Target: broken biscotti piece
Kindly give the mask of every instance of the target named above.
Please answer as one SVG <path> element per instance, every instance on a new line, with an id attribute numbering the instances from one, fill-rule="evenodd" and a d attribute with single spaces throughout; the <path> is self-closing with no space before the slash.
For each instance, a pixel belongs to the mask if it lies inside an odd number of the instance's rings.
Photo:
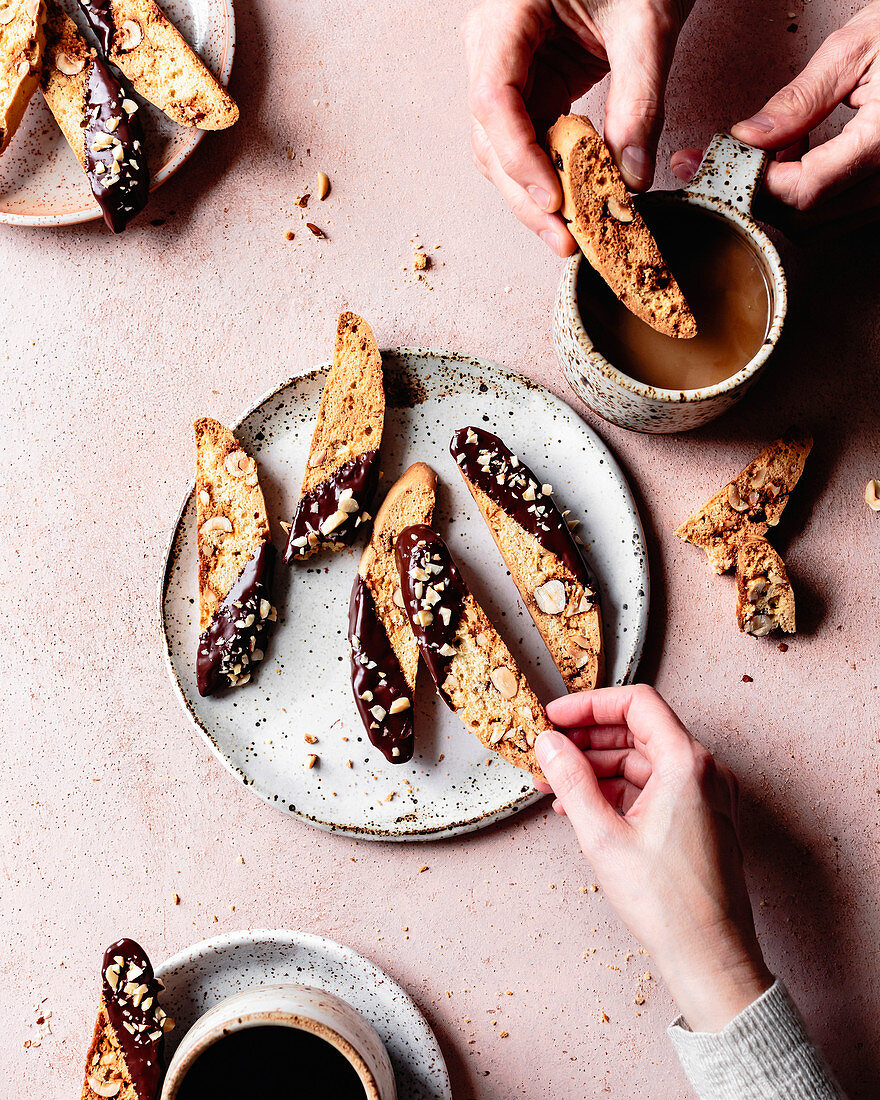
<path id="1" fill-rule="evenodd" d="M 761 638 L 776 628 L 789 633 L 796 633 L 795 598 L 784 563 L 778 553 L 762 536 L 746 536 L 739 541 L 736 564 L 736 610 L 740 630 Z"/>
<path id="2" fill-rule="evenodd" d="M 263 659 L 269 624 L 277 618 L 271 599 L 275 554 L 255 461 L 244 452 L 232 433 L 214 419 L 200 418 L 194 424 L 197 452 L 196 490 L 200 632 L 197 660 L 198 691 L 203 697 L 228 686 L 244 685 L 250 680 L 254 665 Z"/>
<path id="3" fill-rule="evenodd" d="M 175 1026 L 158 1002 L 158 995 L 164 987 L 155 977 L 147 955 L 139 945 L 130 939 L 123 939 L 109 946 L 104 956 L 102 971 L 102 987 L 98 1015 L 86 1063 L 81 1100 L 114 1097 L 118 1100 L 157 1100 L 163 1075 L 164 1034 Z"/>
<path id="4" fill-rule="evenodd" d="M 404 763 L 412 758 L 414 745 L 413 703 L 419 657 L 418 647 L 404 610 L 395 558 L 395 545 L 399 534 L 405 527 L 430 523 L 435 503 L 436 474 L 425 463 L 412 464 L 392 487 L 376 515 L 370 542 L 363 554 L 352 590 L 349 614 L 349 640 L 351 647 L 351 678 L 356 705 L 371 742 L 393 763 Z"/>
<path id="5" fill-rule="evenodd" d="M 499 635 L 470 593 L 444 541 L 431 527 L 420 525 L 406 528 L 397 539 L 396 554 L 403 603 L 421 654 L 442 698 L 481 742 L 513 764 L 529 772 L 541 782 L 544 778 L 533 749 L 538 734 L 551 728 L 546 713 Z"/>
<path id="6" fill-rule="evenodd" d="M 284 561 L 303 560 L 321 549 L 340 550 L 352 542 L 362 524 L 368 521 L 379 478 L 378 457 L 384 421 L 385 404 L 382 361 L 371 327 L 363 318 L 346 311 L 339 318 L 332 365 L 323 390 L 300 496 L 290 530 Z"/>
<path id="7" fill-rule="evenodd" d="M 624 182 L 606 145 L 587 118 L 579 115 L 561 116 L 548 133 L 549 154 L 561 180 L 564 199 L 560 212 L 587 260 L 629 310 L 656 330 L 671 337 L 690 338 L 697 334 L 697 324 L 678 283 L 666 264 L 654 238 L 632 202 Z"/>
<path id="8" fill-rule="evenodd" d="M 0 0 L 0 155 L 6 149 L 18 127 L 28 104 L 39 83 L 45 39 L 43 25 L 45 18 L 45 8 L 41 0 Z"/>
<path id="9" fill-rule="evenodd" d="M 237 121 L 239 112 L 236 104 L 182 37 L 153 0 L 80 0 L 83 11 L 98 39 L 105 56 L 124 73 L 137 92 L 181 125 L 213 130 L 227 128 Z"/>
<path id="10" fill-rule="evenodd" d="M 120 232 L 146 204 L 149 196 L 149 168 L 137 106 L 125 85 L 105 62 L 95 56 L 71 19 L 51 0 L 47 0 L 46 42 L 41 85 L 46 102 L 85 172 L 94 196 L 102 210 L 105 222 L 113 232 Z"/>
<path id="11" fill-rule="evenodd" d="M 675 531 L 676 536 L 699 547 L 705 551 L 714 570 L 721 575 L 735 564 L 737 543 L 743 536 L 763 536 L 768 527 L 776 525 L 802 472 L 813 442 L 808 432 L 790 432 L 766 448 L 727 485 L 718 492 Z"/>

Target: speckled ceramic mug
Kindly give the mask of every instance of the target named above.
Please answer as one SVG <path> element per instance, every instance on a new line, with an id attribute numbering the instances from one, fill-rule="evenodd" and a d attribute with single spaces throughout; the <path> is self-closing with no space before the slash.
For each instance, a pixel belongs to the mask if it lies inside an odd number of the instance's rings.
<path id="1" fill-rule="evenodd" d="M 736 373 L 714 385 L 694 390 L 661 389 L 640 382 L 619 371 L 594 346 L 583 324 L 577 297 L 578 275 L 583 258 L 580 251 L 567 262 L 556 296 L 553 323 L 554 346 L 565 376 L 576 394 L 601 417 L 624 428 L 649 433 L 670 433 L 694 429 L 721 415 L 745 394 L 762 371 L 779 338 L 787 309 L 787 282 L 780 258 L 773 244 L 751 215 L 752 204 L 765 168 L 766 154 L 721 132 L 713 137 L 695 176 L 686 188 L 676 191 L 651 193 L 652 202 L 699 206 L 725 219 L 752 248 L 766 272 L 770 300 L 769 323 L 764 341 L 756 355 Z"/>
<path id="2" fill-rule="evenodd" d="M 345 1001 L 321 989 L 291 984 L 277 984 L 241 991 L 215 1005 L 199 1018 L 182 1039 L 169 1065 L 162 1088 L 161 1100 L 174 1100 L 187 1074 L 199 1056 L 222 1037 L 244 1029 L 268 1025 L 289 1027 L 307 1031 L 328 1042 L 339 1051 L 356 1071 L 365 1091 L 366 1100 L 397 1100 L 396 1083 L 388 1054 L 374 1027 Z"/>

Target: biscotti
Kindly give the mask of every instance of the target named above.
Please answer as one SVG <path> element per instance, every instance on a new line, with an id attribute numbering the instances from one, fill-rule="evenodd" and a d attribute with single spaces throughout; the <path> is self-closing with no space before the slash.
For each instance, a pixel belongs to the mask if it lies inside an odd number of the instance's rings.
<path id="1" fill-rule="evenodd" d="M 46 42 L 41 87 L 48 105 L 84 171 L 107 224 L 113 232 L 120 232 L 147 203 L 149 192 L 149 171 L 138 107 L 112 69 L 91 50 L 73 22 L 52 0 L 47 0 Z"/>
<path id="2" fill-rule="evenodd" d="M 352 590 L 349 615 L 349 640 L 351 648 L 351 677 L 355 703 L 371 742 L 393 763 L 403 763 L 412 758 L 414 745 L 414 720 L 413 703 L 419 658 L 419 650 L 403 607 L 395 558 L 395 545 L 400 532 L 408 526 L 430 523 L 435 503 L 436 474 L 426 464 L 419 462 L 409 467 L 389 491 L 375 518 L 370 541 L 362 557 Z"/>
<path id="3" fill-rule="evenodd" d="M 90 1047 L 87 1055 L 81 1100 L 112 1097 L 116 1100 L 157 1100 L 163 1076 L 164 1035 L 174 1027 L 174 1022 L 159 1005 L 159 995 L 163 987 L 155 977 L 149 960 L 143 949 L 131 939 L 122 939 L 109 947 L 105 953 L 102 968 L 102 985 L 98 1014 Z"/>
<path id="4" fill-rule="evenodd" d="M 299 499 L 289 534 L 284 561 L 304 560 L 321 549 L 341 550 L 353 541 L 362 525 L 368 521 L 379 478 L 378 457 L 384 421 L 385 405 L 382 360 L 371 328 L 364 318 L 346 311 L 339 317 L 333 360 L 322 394 Z"/>
<path id="5" fill-rule="evenodd" d="M 446 704 L 457 713 L 468 730 L 487 747 L 541 782 L 544 778 L 533 749 L 538 734 L 551 728 L 542 706 L 500 636 L 470 593 L 444 541 L 431 527 L 421 525 L 406 528 L 397 539 L 396 554 L 402 600 L 423 660 Z"/>
<path id="6" fill-rule="evenodd" d="M 498 437 L 477 427 L 460 428 L 449 443 L 451 453 L 484 518 L 528 610 L 540 632 L 569 691 L 595 689 L 604 670 L 604 652 L 597 580 L 585 563 L 565 519 L 552 497 L 552 487 L 539 479 Z"/>
<path id="7" fill-rule="evenodd" d="M 744 536 L 763 536 L 768 528 L 776 525 L 802 472 L 813 442 L 809 432 L 790 432 L 766 448 L 729 483 L 720 490 L 675 531 L 675 536 L 704 550 L 714 570 L 720 574 L 732 568 L 736 560 L 737 544 Z"/>
<path id="8" fill-rule="evenodd" d="M 740 630 L 761 638 L 777 628 L 789 634 L 796 631 L 795 597 L 784 563 L 778 553 L 763 537 L 748 536 L 741 539 L 737 549 L 736 572 L 736 613 Z"/>
<path id="9" fill-rule="evenodd" d="M 160 109 L 178 124 L 208 130 L 224 129 L 235 123 L 238 117 L 238 108 L 227 91 L 222 87 L 153 0 L 81 0 L 82 10 L 98 38 L 105 56 L 123 72 L 137 92 Z"/>
<path id="10" fill-rule="evenodd" d="M 41 0 L 0 0 L 0 155 L 4 152 L 21 122 L 25 110 L 39 82 L 45 39 L 43 25 L 45 18 L 45 7 Z"/>
<path id="11" fill-rule="evenodd" d="M 689 338 L 697 334 L 697 324 L 680 287 L 664 260 L 656 242 L 633 203 L 609 150 L 587 117 L 577 115 L 561 116 L 548 133 L 549 153 L 560 178 L 564 199 L 560 212 L 587 260 L 629 310 L 656 330 L 672 337 Z"/>
<path id="12" fill-rule="evenodd" d="M 199 418 L 194 425 L 197 454 L 196 492 L 200 631 L 197 659 L 198 691 L 204 696 L 226 687 L 245 685 L 250 679 L 254 667 L 263 657 L 270 623 L 277 618 L 271 595 L 275 560 L 275 553 L 255 461 L 245 453 L 232 433 L 215 419 Z"/>

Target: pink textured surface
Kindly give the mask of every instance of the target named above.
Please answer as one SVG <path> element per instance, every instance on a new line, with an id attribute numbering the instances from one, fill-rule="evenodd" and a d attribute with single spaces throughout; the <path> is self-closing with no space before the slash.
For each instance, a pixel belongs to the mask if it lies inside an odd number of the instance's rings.
<path id="1" fill-rule="evenodd" d="M 639 979 L 652 968 L 596 892 L 567 824 L 540 808 L 481 836 L 423 847 L 368 845 L 323 835 L 266 808 L 222 771 L 185 719 L 163 668 L 155 609 L 163 542 L 192 469 L 191 420 L 200 413 L 230 419 L 278 380 L 328 357 L 337 310 L 351 306 L 371 319 L 381 343 L 435 345 L 495 358 L 568 396 L 554 361 L 548 325 L 560 263 L 517 225 L 471 167 L 457 30 L 465 5 L 371 4 L 353 14 L 322 0 L 310 5 L 238 2 L 239 52 L 231 84 L 243 116 L 235 130 L 207 138 L 195 159 L 154 197 L 149 214 L 116 241 L 97 226 L 59 231 L 0 230 L 0 364 L 4 770 L 0 879 L 0 1049 L 9 1094 L 59 1098 L 76 1094 L 98 989 L 96 968 L 105 945 L 123 932 L 138 937 L 156 960 L 203 936 L 247 926 L 294 926 L 340 939 L 387 967 L 420 1001 L 442 1041 L 459 1097 L 689 1095 L 662 1030 L 675 1012 L 656 981 L 642 981 L 646 1004 L 635 1005 Z M 880 1038 L 878 859 L 878 517 L 861 503 L 866 478 L 880 475 L 878 426 L 877 231 L 786 255 L 792 302 L 785 340 L 766 377 L 735 413 L 694 435 L 649 439 L 593 422 L 618 455 L 638 492 L 651 550 L 655 600 L 643 675 L 664 691 L 698 735 L 738 771 L 745 792 L 744 837 L 760 932 L 771 967 L 786 979 L 852 1096 L 875 1096 Z M 735 632 L 730 579 L 712 576 L 701 556 L 669 534 L 690 509 L 790 422 L 810 425 L 818 442 L 778 537 L 799 593 L 803 630 L 785 653 Z M 688 26 L 672 80 L 666 148 L 701 142 L 788 78 L 830 28 L 826 5 L 795 0 L 733 0 L 702 7 Z M 331 198 L 307 211 L 329 239 L 313 240 L 293 202 L 322 169 L 333 179 Z M 436 262 L 423 285 L 407 273 L 416 231 Z"/>

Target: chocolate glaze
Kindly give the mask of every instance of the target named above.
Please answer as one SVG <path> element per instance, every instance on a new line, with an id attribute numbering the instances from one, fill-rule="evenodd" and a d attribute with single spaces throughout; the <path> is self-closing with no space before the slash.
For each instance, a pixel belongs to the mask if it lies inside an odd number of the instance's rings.
<path id="1" fill-rule="evenodd" d="M 271 604 L 271 593 L 276 553 L 273 544 L 267 540 L 261 543 L 222 602 L 210 624 L 200 637 L 197 658 L 197 677 L 199 694 L 205 696 L 241 682 L 243 677 L 249 677 L 253 664 L 260 659 L 266 643 L 269 622 L 274 619 L 275 611 Z"/>
<path id="2" fill-rule="evenodd" d="M 427 525 L 414 525 L 403 529 L 398 538 L 395 551 L 404 607 L 423 659 L 437 686 L 438 692 L 451 709 L 455 709 L 443 686 L 453 654 L 440 652 L 445 645 L 454 648 L 455 639 L 468 591 L 448 548 L 437 532 Z M 440 599 L 433 603 L 427 598 L 429 588 L 433 588 Z M 425 611 L 432 617 L 425 623 L 419 618 Z M 445 617 L 440 611 L 449 611 Z"/>
<path id="3" fill-rule="evenodd" d="M 155 1100 L 161 1083 L 164 1046 L 165 1014 L 157 1003 L 161 986 L 143 949 L 133 940 L 124 938 L 108 947 L 104 955 L 102 971 L 102 994 L 110 1022 L 121 1049 L 132 1084 L 139 1100 Z"/>
<path id="4" fill-rule="evenodd" d="M 79 0 L 89 25 L 98 39 L 101 49 L 105 56 L 109 58 L 116 29 L 111 6 L 110 0 Z"/>
<path id="5" fill-rule="evenodd" d="M 378 615 L 372 593 L 364 579 L 357 573 L 351 594 L 349 613 L 349 639 L 351 646 L 351 678 L 356 705 L 371 742 L 393 763 L 405 763 L 412 758 L 414 745 L 412 695 L 384 625 Z M 405 698 L 411 705 L 400 713 L 390 714 L 392 702 Z M 385 713 L 381 720 L 371 710 L 379 706 Z"/>
<path id="6" fill-rule="evenodd" d="M 354 539 L 357 529 L 370 518 L 367 511 L 375 495 L 378 483 L 378 450 L 371 450 L 361 454 L 343 465 L 310 492 L 301 496 L 294 515 L 283 560 L 288 564 L 295 558 L 306 558 L 319 548 L 340 549 Z M 341 495 L 349 490 L 358 506 L 357 510 L 348 513 L 346 520 L 326 535 L 321 533 L 320 527 L 339 510 Z"/>
<path id="7" fill-rule="evenodd" d="M 146 205 L 149 194 L 149 171 L 143 132 L 137 111 L 130 115 L 123 106 L 123 99 L 133 102 L 131 90 L 123 77 L 97 56 L 90 60 L 86 92 L 84 136 L 85 152 L 85 171 L 95 198 L 101 207 L 107 226 L 115 233 L 121 232 L 132 218 Z M 106 141 L 113 142 L 105 148 L 94 149 Z"/>
<path id="8" fill-rule="evenodd" d="M 551 495 L 543 495 L 540 481 L 529 468 L 518 459 L 497 436 L 476 427 L 464 427 L 455 432 L 450 443 L 450 452 L 468 481 L 483 491 L 490 499 L 507 513 L 525 530 L 535 537 L 546 550 L 559 558 L 583 586 L 587 595 L 596 598 L 597 580 L 584 561 L 563 516 Z M 535 498 L 527 501 L 522 495 L 531 486 Z M 482 466 L 477 459 L 489 455 L 489 462 Z"/>

